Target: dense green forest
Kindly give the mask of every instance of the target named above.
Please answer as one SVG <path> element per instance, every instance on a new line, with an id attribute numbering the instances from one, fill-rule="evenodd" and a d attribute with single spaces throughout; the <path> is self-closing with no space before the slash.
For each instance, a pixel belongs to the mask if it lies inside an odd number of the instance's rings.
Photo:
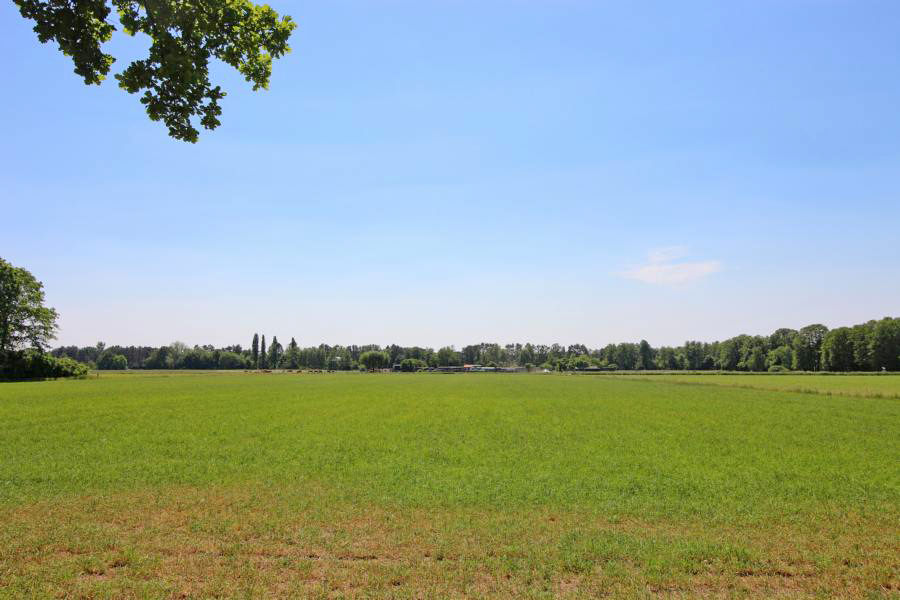
<path id="1" fill-rule="evenodd" d="M 850 327 L 828 328 L 817 323 L 797 330 L 782 328 L 767 336 L 742 335 L 711 343 L 691 341 L 676 347 L 653 347 L 647 342 L 611 344 L 593 349 L 581 344 L 563 345 L 479 343 L 458 349 L 368 345 L 325 345 L 302 347 L 292 338 L 285 346 L 274 336 L 267 344 L 265 336 L 254 335 L 249 348 L 237 345 L 218 348 L 208 345 L 190 347 L 178 342 L 162 347 L 132 346 L 106 346 L 102 343 L 89 347 L 63 346 L 51 351 L 55 357 L 66 357 L 104 369 L 319 369 L 348 370 L 402 366 L 403 370 L 469 364 L 504 367 L 538 367 L 556 370 L 652 370 L 805 371 L 900 371 L 900 318 L 885 318 Z"/>

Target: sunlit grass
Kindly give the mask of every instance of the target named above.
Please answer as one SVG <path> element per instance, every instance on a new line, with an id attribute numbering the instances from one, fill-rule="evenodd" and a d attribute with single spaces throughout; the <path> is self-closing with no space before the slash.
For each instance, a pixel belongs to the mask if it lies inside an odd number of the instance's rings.
<path id="1" fill-rule="evenodd" d="M 190 595 L 345 594 L 467 596 L 477 595 L 546 596 L 659 593 L 698 590 L 771 595 L 888 594 L 897 584 L 900 406 L 896 400 L 670 383 L 660 377 L 639 382 L 619 377 L 496 375 L 232 374 L 149 376 L 133 374 L 88 380 L 0 385 L 0 595 L 79 590 L 96 595 Z"/>
<path id="2" fill-rule="evenodd" d="M 900 399 L 900 374 L 895 373 L 881 374 L 877 373 L 865 374 L 796 374 L 792 373 L 774 374 L 745 373 L 741 374 L 711 372 L 702 374 L 686 373 L 674 373 L 644 374 L 623 372 L 619 377 L 650 379 L 675 383 L 685 383 L 792 392 L 876 398 L 889 398 Z"/>

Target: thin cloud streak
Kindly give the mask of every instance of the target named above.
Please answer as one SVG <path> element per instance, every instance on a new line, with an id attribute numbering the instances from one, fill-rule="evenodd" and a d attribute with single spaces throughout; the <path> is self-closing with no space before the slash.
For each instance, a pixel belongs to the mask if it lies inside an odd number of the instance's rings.
<path id="1" fill-rule="evenodd" d="M 655 249 L 648 252 L 648 263 L 625 271 L 622 276 L 626 278 L 656 285 L 682 285 L 698 281 L 722 269 L 722 261 L 712 260 L 687 262 L 673 262 L 688 255 L 687 249 L 683 246 L 674 246 L 663 248 Z"/>
<path id="2" fill-rule="evenodd" d="M 658 248 L 648 252 L 648 260 L 650 264 L 667 263 L 686 257 L 690 254 L 686 246 L 671 246 L 669 247 Z"/>

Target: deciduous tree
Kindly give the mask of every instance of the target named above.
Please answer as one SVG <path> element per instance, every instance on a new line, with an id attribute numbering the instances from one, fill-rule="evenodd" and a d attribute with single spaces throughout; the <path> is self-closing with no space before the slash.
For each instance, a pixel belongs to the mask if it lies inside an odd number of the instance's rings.
<path id="1" fill-rule="evenodd" d="M 97 362 L 97 368 L 101 370 L 123 370 L 127 369 L 128 365 L 126 357 L 121 354 L 110 352 L 106 352 L 102 354 Z"/>
<path id="2" fill-rule="evenodd" d="M 459 352 L 457 352 L 453 347 L 442 347 L 437 351 L 436 356 L 437 366 L 458 366 L 462 364 L 462 358 Z M 493 356 L 490 354 L 487 356 L 488 362 L 500 362 L 494 360 Z M 492 345 L 492 348 L 496 346 L 500 348 L 496 345 Z"/>
<path id="3" fill-rule="evenodd" d="M 852 340 L 850 334 L 850 329 L 845 327 L 840 327 L 828 332 L 823 339 L 821 353 L 821 364 L 823 369 L 829 371 L 849 371 L 854 369 L 854 356 Z"/>
<path id="4" fill-rule="evenodd" d="M 386 352 L 376 351 L 368 351 L 361 354 L 359 360 L 361 364 L 365 366 L 366 369 L 371 370 L 384 368 L 390 364 L 390 357 Z"/>
<path id="5" fill-rule="evenodd" d="M 294 369 L 300 367 L 300 353 L 298 345 L 293 336 L 283 357 L 283 368 Z"/>
<path id="6" fill-rule="evenodd" d="M 211 84 L 209 73 L 209 60 L 214 57 L 238 70 L 255 90 L 268 88 L 273 60 L 290 51 L 287 41 L 296 25 L 289 16 L 281 17 L 267 5 L 258 6 L 247 0 L 14 0 L 23 17 L 35 21 L 34 31 L 42 43 L 55 42 L 61 52 L 72 59 L 76 72 L 88 85 L 99 84 L 109 73 L 116 58 L 104 52 L 103 44 L 110 40 L 117 26 L 110 17 L 113 7 L 117 12 L 122 29 L 127 35 L 146 34 L 150 39 L 149 55 L 141 60 L 136 60 L 115 76 L 121 88 L 130 93 L 142 93 L 141 102 L 151 120 L 164 122 L 172 138 L 196 143 L 199 134 L 193 119 L 210 131 L 218 126 L 221 109 L 218 102 L 226 95 L 220 86 Z"/>
<path id="7" fill-rule="evenodd" d="M 638 352 L 638 361 L 637 368 L 643 370 L 653 369 L 655 367 L 653 355 L 653 351 L 649 343 L 645 340 L 640 340 Z"/>
<path id="8" fill-rule="evenodd" d="M 813 324 L 800 329 L 793 341 L 794 357 L 794 368 L 799 370 L 812 371 L 817 371 L 820 369 L 821 347 L 823 341 L 828 331 L 826 326 L 819 324 Z"/>
<path id="9" fill-rule="evenodd" d="M 45 296 L 42 284 L 27 269 L 16 267 L 0 257 L 0 353 L 30 347 L 43 351 L 47 346 L 49 341 L 56 336 L 58 314 L 54 309 L 44 306 Z"/>
<path id="10" fill-rule="evenodd" d="M 874 324 L 870 339 L 871 359 L 873 368 L 877 370 L 885 369 L 891 371 L 900 370 L 900 319 L 884 318 Z"/>

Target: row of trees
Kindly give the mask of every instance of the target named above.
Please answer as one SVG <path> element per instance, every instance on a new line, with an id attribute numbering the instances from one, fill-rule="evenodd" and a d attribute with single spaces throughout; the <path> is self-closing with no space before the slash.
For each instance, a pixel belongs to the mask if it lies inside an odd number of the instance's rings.
<path id="1" fill-rule="evenodd" d="M 580 343 L 571 346 L 481 343 L 457 350 L 452 347 L 433 348 L 367 345 L 300 347 L 293 337 L 286 348 L 274 336 L 267 347 L 265 336 L 254 335 L 249 349 L 237 345 L 218 348 L 209 345 L 189 347 L 179 342 L 156 348 L 145 346 L 123 346 L 58 347 L 49 355 L 44 352 L 57 329 L 57 311 L 44 305 L 43 285 L 26 269 L 14 266 L 0 257 L 0 378 L 17 378 L 83 375 L 85 370 L 79 363 L 103 369 L 145 368 L 160 369 L 333 369 L 380 368 L 397 365 L 405 371 L 427 367 L 479 364 L 487 366 L 538 366 L 559 370 L 590 369 L 775 371 L 779 370 L 826 371 L 900 371 L 900 319 L 887 317 L 880 320 L 831 330 L 818 323 L 798 329 L 779 329 L 767 336 L 740 335 L 723 341 L 709 343 L 690 341 L 678 347 L 652 347 L 648 342 L 612 344 L 593 350 Z"/>
<path id="2" fill-rule="evenodd" d="M 293 337 L 285 347 L 273 336 L 268 344 L 265 335 L 254 334 L 249 349 L 238 345 L 217 348 L 207 345 L 190 348 L 179 342 L 158 348 L 134 346 L 61 347 L 52 351 L 54 356 L 67 357 L 105 369 L 141 368 L 164 369 L 322 369 L 338 370 L 374 369 L 398 366 L 408 372 L 428 367 L 464 365 L 540 367 L 556 370 L 604 369 L 613 370 L 647 370 L 810 371 L 900 371 L 900 319 L 887 317 L 880 320 L 831 330 L 818 323 L 798 329 L 779 329 L 767 336 L 742 335 L 711 343 L 689 341 L 680 346 L 653 347 L 647 342 L 610 344 L 593 350 L 582 344 L 560 345 L 484 343 L 466 346 L 459 350 L 452 347 L 439 348 L 366 345 L 300 347 Z"/>
<path id="3" fill-rule="evenodd" d="M 831 330 L 820 324 L 810 325 L 799 330 L 779 329 L 768 336 L 741 335 L 724 341 L 711 343 L 689 342 L 678 348 L 665 347 L 649 351 L 656 368 L 673 369 L 760 371 L 796 370 L 809 371 L 900 371 L 900 319 L 886 317 L 880 320 Z M 641 368 L 647 353 L 638 352 L 639 356 L 632 359 L 637 368 Z M 628 358 L 618 356 L 622 367 L 628 368 Z"/>
<path id="4" fill-rule="evenodd" d="M 43 286 L 31 273 L 0 258 L 0 378 L 49 377 L 83 375 L 86 371 L 80 363 L 103 369 L 147 368 L 158 369 L 293 369 L 304 368 L 340 370 L 397 366 L 404 370 L 467 364 L 491 366 L 538 366 L 559 370 L 589 369 L 775 371 L 779 370 L 826 371 L 900 371 L 900 319 L 887 317 L 880 320 L 831 330 L 818 323 L 798 329 L 779 329 L 767 336 L 740 335 L 723 341 L 709 343 L 690 341 L 678 347 L 652 347 L 648 342 L 612 344 L 593 350 L 580 343 L 571 346 L 481 343 L 457 349 L 368 345 L 300 347 L 293 337 L 285 348 L 275 336 L 267 346 L 265 336 L 254 335 L 248 350 L 238 345 L 216 348 L 210 345 L 189 347 L 179 342 L 156 348 L 147 346 L 107 347 L 102 342 L 90 347 L 66 346 L 44 353 L 57 329 L 57 312 L 45 306 Z"/>

